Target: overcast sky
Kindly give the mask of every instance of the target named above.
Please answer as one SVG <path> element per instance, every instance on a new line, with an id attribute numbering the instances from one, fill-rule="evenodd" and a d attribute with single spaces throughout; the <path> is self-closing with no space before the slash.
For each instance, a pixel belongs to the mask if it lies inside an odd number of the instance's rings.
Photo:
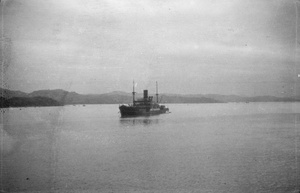
<path id="1" fill-rule="evenodd" d="M 262 95 L 289 96 L 295 94 L 300 94 L 300 81 L 299 52 L 296 32 L 300 31 L 297 13 L 300 7 L 296 0 L 193 0 L 59 0 L 2 0 L 1 5 L 2 46 L 1 51 L 4 57 L 3 76 L 2 87 L 29 92 L 41 89 L 55 89 L 59 88 L 84 94 L 89 93 L 103 93 L 117 90 L 131 92 L 133 79 L 138 83 L 137 88 L 138 93 L 147 88 L 150 93 L 155 91 L 155 81 L 159 81 L 159 90 L 164 93 L 219 94 Z"/>

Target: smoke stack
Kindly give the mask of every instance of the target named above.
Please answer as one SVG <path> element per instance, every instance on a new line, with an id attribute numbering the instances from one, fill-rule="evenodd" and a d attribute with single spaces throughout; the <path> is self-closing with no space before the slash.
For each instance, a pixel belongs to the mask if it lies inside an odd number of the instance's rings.
<path id="1" fill-rule="evenodd" d="M 145 99 L 148 98 L 148 90 L 144 90 L 144 97 Z"/>

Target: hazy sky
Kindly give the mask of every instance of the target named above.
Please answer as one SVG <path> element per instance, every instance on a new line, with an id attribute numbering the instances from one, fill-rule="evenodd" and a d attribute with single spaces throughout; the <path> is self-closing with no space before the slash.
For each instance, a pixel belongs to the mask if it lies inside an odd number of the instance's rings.
<path id="1" fill-rule="evenodd" d="M 296 38 L 300 31 L 299 23 L 300 3 L 295 0 L 193 0 L 52 0 L 2 0 L 1 5 L 2 47 L 1 51 L 4 55 L 3 78 L 7 88 L 29 92 L 40 89 L 55 89 L 59 88 L 80 93 L 102 93 L 118 90 L 131 92 L 133 78 L 138 84 L 136 91 L 140 92 L 145 88 L 150 89 L 150 93 L 155 92 L 155 81 L 159 81 L 160 91 L 166 93 L 202 93 L 257 95 L 273 95 L 280 96 L 296 94 L 300 94 L 299 66 L 300 52 L 296 47 L 300 45 Z"/>

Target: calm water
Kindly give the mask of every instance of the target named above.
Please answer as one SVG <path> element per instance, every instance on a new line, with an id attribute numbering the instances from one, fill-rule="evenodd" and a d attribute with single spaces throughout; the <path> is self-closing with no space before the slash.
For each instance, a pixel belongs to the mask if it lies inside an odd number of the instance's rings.
<path id="1" fill-rule="evenodd" d="M 134 118 L 120 118 L 118 111 L 118 105 L 96 105 L 34 108 L 12 108 L 3 113 L 4 121 L 4 128 L 1 133 L 2 155 L 2 189 L 9 192 L 118 192 L 296 192 L 300 191 L 300 103 L 229 103 L 225 104 L 169 104 L 172 113 L 158 116 Z"/>

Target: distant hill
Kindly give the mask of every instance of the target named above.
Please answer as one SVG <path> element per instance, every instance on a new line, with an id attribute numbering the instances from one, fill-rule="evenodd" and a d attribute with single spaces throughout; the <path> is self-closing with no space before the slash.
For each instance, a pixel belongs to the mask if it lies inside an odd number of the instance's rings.
<path id="1" fill-rule="evenodd" d="M 298 97 L 291 98 L 285 97 L 266 96 L 261 96 L 249 97 L 234 95 L 224 95 L 212 94 L 202 95 L 198 94 L 200 95 L 189 95 L 187 96 L 194 97 L 205 97 L 214 99 L 219 101 L 226 102 L 285 102 L 300 101 L 300 96 Z"/>
<path id="2" fill-rule="evenodd" d="M 31 95 L 24 92 L 11 90 L 0 88 L 0 108 L 13 107 L 19 107 L 38 106 L 60 106 L 64 103 L 61 103 L 51 97 L 35 96 L 29 96 Z"/>
<path id="3" fill-rule="evenodd" d="M 82 96 L 81 95 L 74 92 L 69 92 L 61 89 L 57 89 L 55 90 L 39 90 L 28 94 L 28 97 L 38 97 L 36 96 L 51 98 L 61 103 L 62 104 L 75 104 L 77 103 L 79 104 L 83 101 L 81 100 Z"/>
<path id="4" fill-rule="evenodd" d="M 159 97 L 159 101 L 161 101 L 163 103 L 222 103 L 222 101 L 221 100 L 217 100 L 215 99 L 202 96 L 197 97 L 182 95 L 169 95 L 163 94 Z"/>
<path id="5" fill-rule="evenodd" d="M 61 89 L 51 90 L 40 90 L 29 93 L 25 93 L 20 91 L 13 91 L 5 89 L 0 88 L 1 96 L 3 101 L 5 100 L 10 102 L 10 104 L 21 104 L 26 105 L 27 103 L 33 106 L 47 106 L 52 104 L 54 106 L 58 105 L 79 104 L 113 104 L 132 103 L 132 94 L 120 91 L 116 91 L 108 93 L 102 94 L 87 94 L 85 95 L 74 92 L 69 92 Z M 261 96 L 249 97 L 234 95 L 226 95 L 208 94 L 204 95 L 200 94 L 189 95 L 173 94 L 159 94 L 159 103 L 209 103 L 244 102 L 279 102 L 300 101 L 300 97 L 292 98 L 283 98 L 271 96 Z M 142 98 L 142 93 L 138 93 L 135 98 Z M 47 99 L 52 99 L 52 102 Z M 153 94 L 155 99 L 155 95 Z M 24 103 L 20 102 L 23 101 Z"/>
<path id="6" fill-rule="evenodd" d="M 15 107 L 24 107 L 43 106 L 60 106 L 62 105 L 58 102 L 50 98 L 42 97 L 14 97 L 6 99 L 7 98 L 0 97 L 0 108 Z"/>
<path id="7" fill-rule="evenodd" d="M 6 89 L 0 88 L 0 97 L 6 98 L 19 97 L 27 97 L 27 93 L 19 91 L 15 91 Z"/>
<path id="8" fill-rule="evenodd" d="M 48 97 L 60 102 L 60 103 L 65 104 L 115 104 L 122 103 L 122 101 L 130 101 L 127 99 L 131 98 L 130 96 L 125 93 L 117 92 L 108 93 L 104 94 L 89 94 L 85 95 L 79 94 L 75 92 L 70 92 L 63 90 L 58 89 L 60 90 L 43 90 L 35 91 L 31 93 L 28 94 L 28 96 L 33 97 L 39 96 Z"/>

